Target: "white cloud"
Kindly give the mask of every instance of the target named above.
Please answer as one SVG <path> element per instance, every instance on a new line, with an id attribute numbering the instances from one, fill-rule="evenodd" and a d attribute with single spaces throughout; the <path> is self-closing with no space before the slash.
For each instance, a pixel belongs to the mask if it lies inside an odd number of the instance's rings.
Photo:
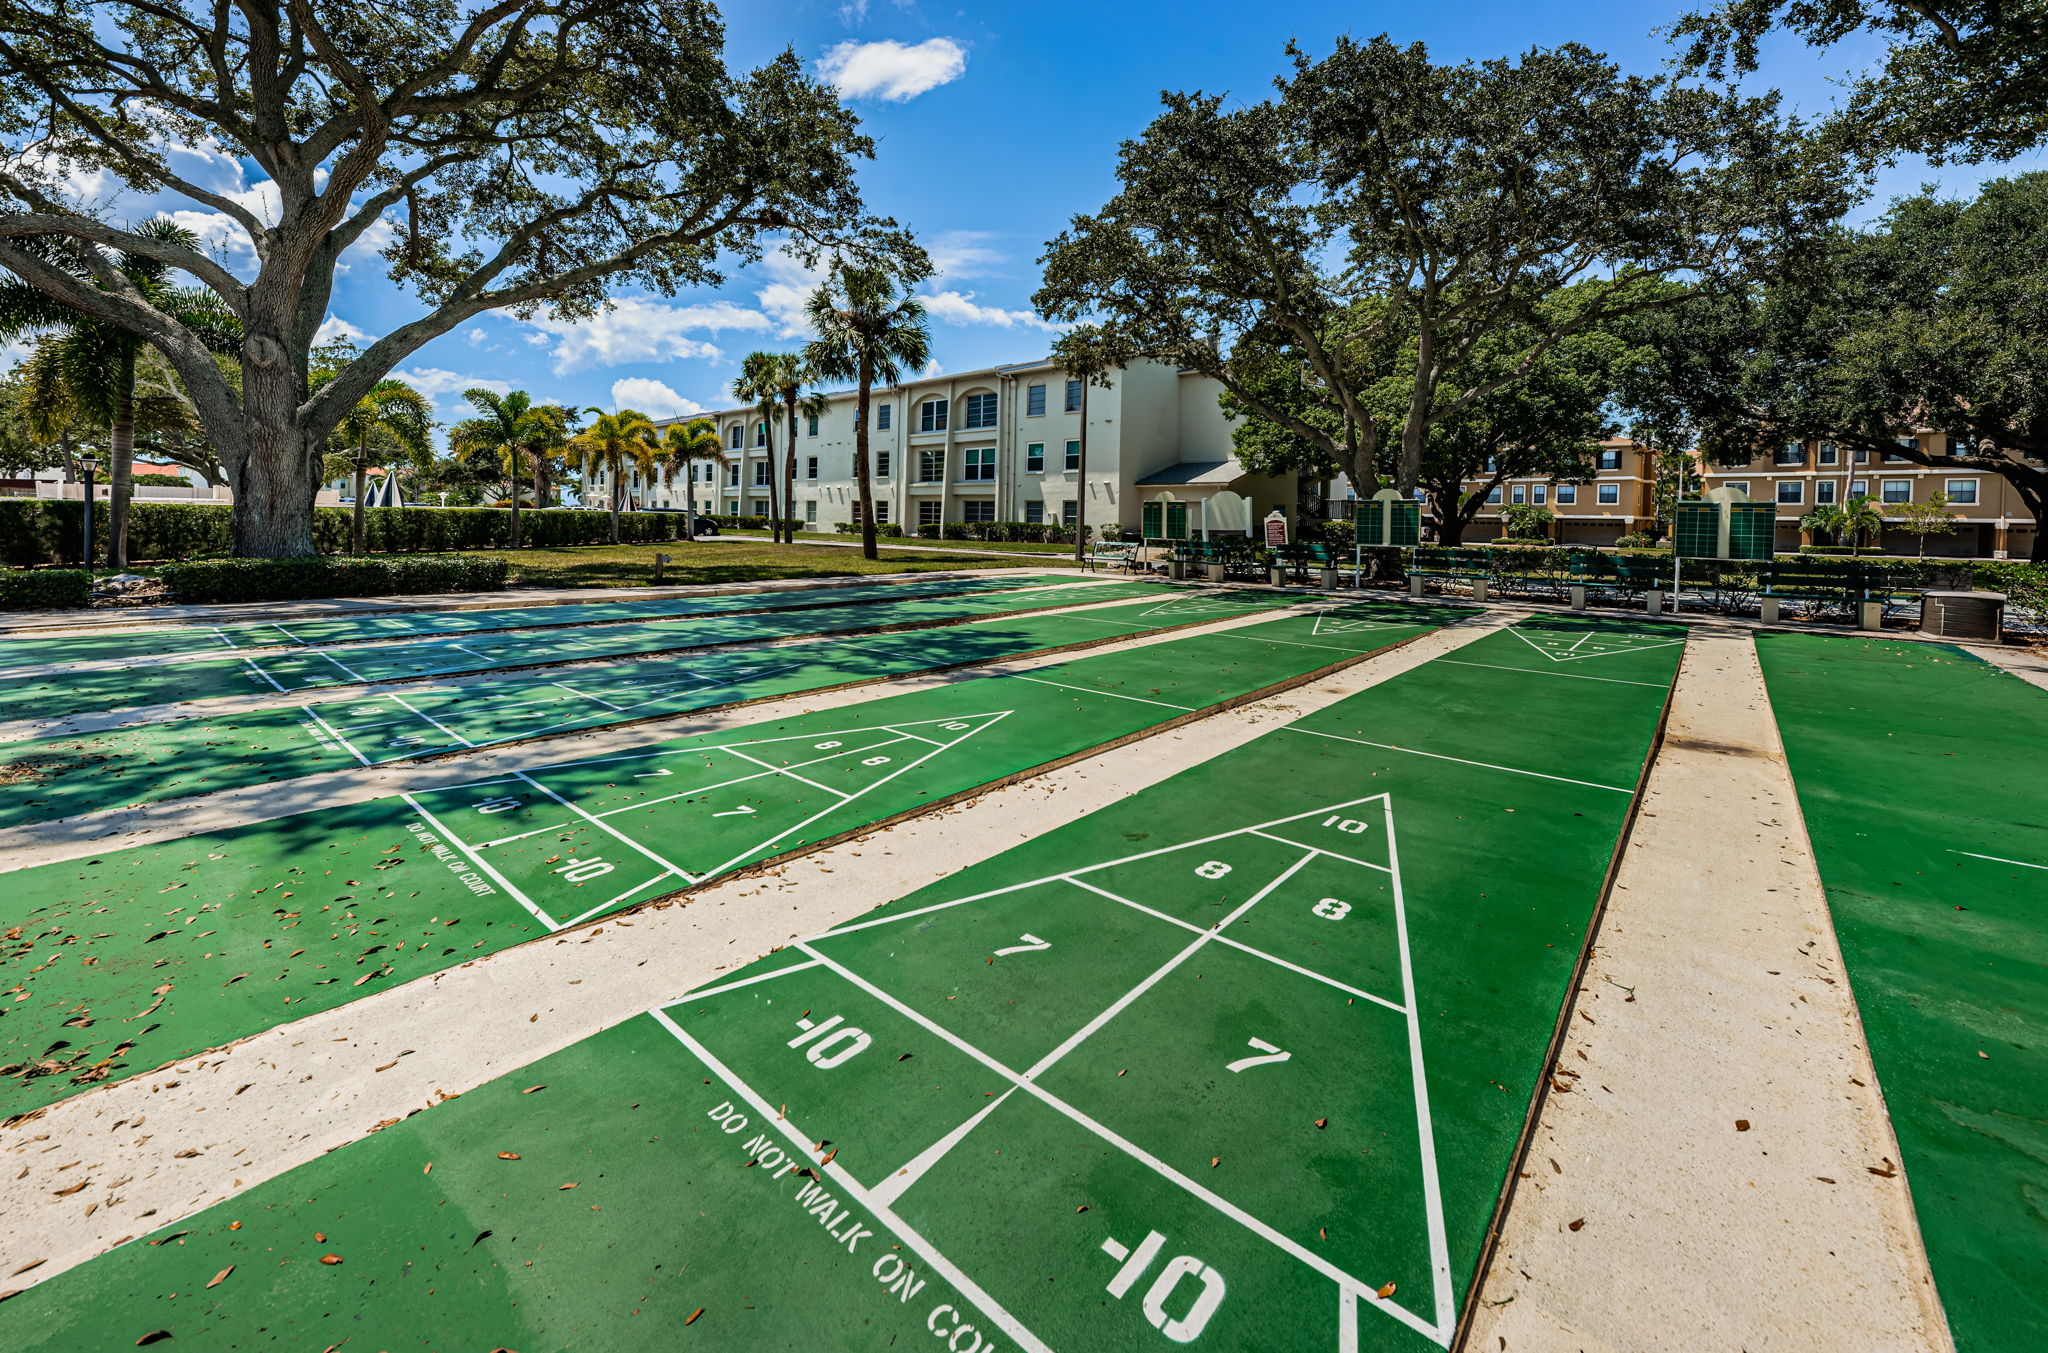
<path id="1" fill-rule="evenodd" d="M 1058 327 L 1043 320 L 1032 312 L 1024 310 L 1010 310 L 975 303 L 973 292 L 945 291 L 921 296 L 928 312 L 931 316 L 944 322 L 961 325 L 987 325 L 1009 329 L 1023 327 L 1057 332 Z"/>
<path id="2" fill-rule="evenodd" d="M 835 86 L 843 99 L 872 98 L 901 103 L 964 75 L 967 50 L 954 40 L 941 36 L 911 46 L 891 39 L 868 42 L 845 41 L 835 45 L 817 62 L 820 73 Z"/>
<path id="3" fill-rule="evenodd" d="M 611 388 L 614 408 L 635 408 L 655 418 L 689 417 L 704 412 L 706 407 L 683 396 L 659 380 L 637 377 L 616 379 Z"/>
<path id="4" fill-rule="evenodd" d="M 580 321 L 567 321 L 545 314 L 529 320 L 544 337 L 528 341 L 554 342 L 552 367 L 557 376 L 593 367 L 635 362 L 697 358 L 717 360 L 725 354 L 714 344 L 687 336 L 691 331 L 760 330 L 770 328 L 770 317 L 724 300 L 705 305 L 671 306 L 648 298 L 628 297 L 616 300 L 610 309 Z"/>
<path id="5" fill-rule="evenodd" d="M 513 387 L 508 381 L 460 374 L 443 369 L 422 367 L 395 371 L 392 376 L 408 383 L 432 400 L 446 408 L 466 408 L 460 397 L 463 391 L 473 388 L 483 388 L 502 395 L 510 393 Z"/>
<path id="6" fill-rule="evenodd" d="M 366 331 L 336 315 L 330 314 L 317 329 L 314 336 L 314 345 L 319 345 L 343 341 L 354 343 L 371 337 Z"/>
<path id="7" fill-rule="evenodd" d="M 806 307 L 813 292 L 826 278 L 826 269 L 822 266 L 808 266 L 784 244 L 767 253 L 757 268 L 770 280 L 755 293 L 761 309 L 775 323 L 778 336 L 786 338 L 807 335 L 810 331 Z"/>
<path id="8" fill-rule="evenodd" d="M 489 338 L 486 330 L 480 326 L 473 326 L 464 332 L 464 338 L 472 346 L 480 346 Z"/>
<path id="9" fill-rule="evenodd" d="M 929 360 L 926 366 L 921 373 L 921 379 L 931 379 L 944 375 L 944 368 L 935 358 Z"/>
<path id="10" fill-rule="evenodd" d="M 967 278 L 983 275 L 1007 260 L 1006 256 L 986 242 L 997 238 L 993 232 L 965 230 L 943 231 L 924 243 L 933 266 L 935 278 Z"/>
<path id="11" fill-rule="evenodd" d="M 869 0 L 849 0 L 838 7 L 837 14 L 843 25 L 853 27 L 864 21 L 867 16 L 869 8 Z"/>

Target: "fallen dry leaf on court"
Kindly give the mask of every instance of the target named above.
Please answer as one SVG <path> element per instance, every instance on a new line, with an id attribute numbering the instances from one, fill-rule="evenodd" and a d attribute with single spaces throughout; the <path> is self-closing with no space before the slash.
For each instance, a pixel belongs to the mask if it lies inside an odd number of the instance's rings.
<path id="1" fill-rule="evenodd" d="M 1077 1206 L 1076 1210 L 1077 1214 L 1089 1211 L 1089 1205 L 1084 1204 Z"/>
<path id="2" fill-rule="evenodd" d="M 230 1265 L 220 1271 L 210 1280 L 205 1284 L 206 1288 L 210 1289 L 220 1284 L 234 1271 L 234 1265 Z"/>
<path id="3" fill-rule="evenodd" d="M 242 1223 L 239 1221 L 230 1222 L 229 1229 L 232 1231 L 241 1229 Z"/>
<path id="4" fill-rule="evenodd" d="M 1220 1157 L 1212 1157 L 1212 1169 L 1220 1166 Z"/>
<path id="5" fill-rule="evenodd" d="M 1580 1218 L 1568 1223 L 1568 1231 L 1576 1232 L 1582 1229 L 1586 1223 L 1584 1218 Z"/>
<path id="6" fill-rule="evenodd" d="M 517 1160 L 522 1159 L 518 1153 L 504 1152 L 498 1152 L 498 1158 L 502 1160 Z"/>
<path id="7" fill-rule="evenodd" d="M 328 1254 L 322 1256 L 319 1261 L 322 1265 L 339 1265 L 344 1262 L 343 1258 L 336 1254 Z"/>
<path id="8" fill-rule="evenodd" d="M 1319 1129 L 1325 1129 L 1328 1121 L 1327 1118 L 1319 1118 L 1314 1121 L 1314 1126 Z"/>
<path id="9" fill-rule="evenodd" d="M 546 1089 L 545 1084 L 538 1084 L 522 1090 L 521 1094 L 530 1094 Z"/>
<path id="10" fill-rule="evenodd" d="M 90 1180 L 82 1180 L 78 1183 L 60 1190 L 53 1191 L 53 1196 L 63 1197 L 75 1194 L 89 1186 Z"/>
<path id="11" fill-rule="evenodd" d="M 327 1239 L 326 1234 L 315 1231 L 314 1236 L 316 1243 L 325 1243 Z"/>
<path id="12" fill-rule="evenodd" d="M 423 1175 L 430 1174 L 434 1164 L 430 1161 L 424 1164 L 422 1171 Z"/>
<path id="13" fill-rule="evenodd" d="M 700 1307 L 693 1311 L 683 1322 L 685 1326 L 694 1323 L 704 1312 L 704 1308 Z"/>
<path id="14" fill-rule="evenodd" d="M 834 1147 L 833 1150 L 823 1157 L 819 1163 L 821 1167 L 830 1164 L 832 1160 L 836 1157 L 839 1148 Z"/>
<path id="15" fill-rule="evenodd" d="M 558 1186 L 558 1191 L 564 1191 L 573 1189 L 579 1186 L 579 1182 L 569 1182 Z"/>
<path id="16" fill-rule="evenodd" d="M 160 1329 L 146 1333 L 136 1341 L 136 1346 L 146 1346 L 164 1340 L 170 1339 L 172 1335 L 168 1329 Z"/>
<path id="17" fill-rule="evenodd" d="M 1746 1119 L 1737 1119 L 1734 1124 L 1736 1132 L 1746 1132 L 1750 1130 L 1751 1123 Z"/>
<path id="18" fill-rule="evenodd" d="M 1889 1178 L 1896 1176 L 1897 1170 L 1887 1158 L 1881 1167 L 1866 1167 L 1867 1172 L 1877 1176 Z"/>
<path id="19" fill-rule="evenodd" d="M 1394 1295 L 1394 1283 L 1380 1283 L 1378 1291 L 1374 1293 L 1381 1301 L 1385 1301 L 1389 1297 Z"/>

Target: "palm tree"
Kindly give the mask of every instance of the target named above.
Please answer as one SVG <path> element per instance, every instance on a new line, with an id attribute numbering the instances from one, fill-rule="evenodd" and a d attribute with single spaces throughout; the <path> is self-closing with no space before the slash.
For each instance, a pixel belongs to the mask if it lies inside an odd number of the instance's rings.
<path id="1" fill-rule="evenodd" d="M 1823 543 L 1840 544 L 1843 531 L 1847 528 L 1848 515 L 1841 506 L 1833 504 L 1818 505 L 1799 520 L 1803 529 L 1825 538 Z"/>
<path id="2" fill-rule="evenodd" d="M 800 417 L 823 415 L 828 402 L 820 395 L 803 396 L 803 387 L 811 381 L 811 372 L 802 353 L 751 353 L 742 366 L 742 376 L 735 384 L 736 397 L 756 399 L 769 431 L 769 459 L 774 464 L 774 425 L 779 411 L 787 429 L 780 479 L 782 511 L 775 516 L 772 539 L 793 543 L 794 536 L 797 427 Z M 771 497 L 774 476 L 771 470 Z"/>
<path id="3" fill-rule="evenodd" d="M 673 421 L 661 430 L 658 455 L 664 483 L 672 485 L 679 473 L 690 486 L 685 506 L 691 521 L 685 536 L 694 536 L 696 509 L 694 482 L 690 477 L 690 465 L 699 460 L 722 466 L 728 463 L 723 444 L 713 420 L 698 417 L 685 423 Z"/>
<path id="4" fill-rule="evenodd" d="M 877 559 L 869 444 L 869 402 L 875 381 L 896 382 L 905 368 L 922 369 L 930 360 L 930 341 L 923 303 L 900 286 L 896 277 L 884 269 L 840 263 L 807 302 L 807 316 L 818 337 L 805 348 L 805 359 L 818 380 L 854 380 L 857 385 L 854 459 L 864 558 Z"/>
<path id="5" fill-rule="evenodd" d="M 45 367 L 44 391 L 64 390 L 72 406 L 109 432 L 109 494 L 108 567 L 126 567 L 126 536 L 135 444 L 137 363 L 147 341 L 111 323 L 64 306 L 28 284 L 11 277 L 0 283 L 0 340 L 13 340 L 35 333 Z M 109 260 L 149 302 L 197 332 L 204 343 L 217 352 L 234 352 L 242 338 L 238 322 L 214 293 L 203 288 L 170 286 L 168 264 L 121 252 Z M 164 216 L 137 225 L 136 235 L 197 250 L 200 237 Z M 68 255 L 24 241 L 17 246 L 40 254 L 45 262 L 83 277 L 86 269 Z"/>
<path id="6" fill-rule="evenodd" d="M 735 398 L 753 402 L 767 436 L 766 452 L 771 470 L 768 479 L 771 533 L 774 540 L 780 541 L 783 513 L 779 504 L 778 478 L 773 472 L 773 428 L 784 354 L 754 351 L 742 359 L 739 376 L 733 381 L 732 392 Z"/>
<path id="7" fill-rule="evenodd" d="M 432 460 L 431 432 L 435 425 L 431 405 L 421 393 L 401 380 L 387 378 L 378 382 L 340 421 L 331 437 L 348 447 L 346 453 L 333 459 L 344 463 L 353 476 L 354 498 L 351 523 L 351 553 L 362 554 L 365 542 L 365 495 L 367 472 L 374 459 L 390 461 L 395 458 L 381 453 L 397 450 L 419 465 Z M 396 474 L 396 464 L 391 464 L 386 473 Z"/>
<path id="8" fill-rule="evenodd" d="M 1861 545 L 1866 542 L 1880 540 L 1885 518 L 1869 494 L 1856 494 L 1849 498 L 1844 509 L 1844 537 L 1852 547 L 1852 553 L 1860 552 Z"/>
<path id="9" fill-rule="evenodd" d="M 511 549 L 521 547 L 520 510 L 522 468 L 531 475 L 536 506 L 541 506 L 546 463 L 569 443 L 568 411 L 556 405 L 535 404 L 526 391 L 513 391 L 503 395 L 483 388 L 464 390 L 464 397 L 478 412 L 478 417 L 462 421 L 451 430 L 451 450 L 464 460 L 484 456 L 503 467 L 509 479 Z"/>
<path id="10" fill-rule="evenodd" d="M 620 515 L 623 506 L 627 471 L 636 470 L 651 477 L 655 473 L 658 436 L 651 420 L 645 414 L 629 409 L 612 413 L 593 407 L 587 411 L 597 416 L 593 423 L 568 443 L 568 450 L 574 455 L 587 483 L 591 472 L 601 469 L 609 478 L 610 489 L 611 543 L 620 544 Z"/>

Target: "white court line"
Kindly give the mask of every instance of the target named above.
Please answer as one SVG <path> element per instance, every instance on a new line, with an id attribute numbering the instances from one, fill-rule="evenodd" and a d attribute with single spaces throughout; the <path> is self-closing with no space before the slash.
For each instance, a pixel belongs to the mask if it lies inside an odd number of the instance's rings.
<path id="1" fill-rule="evenodd" d="M 977 1112 L 872 1188 L 869 1198 L 890 1206 L 909 1188 L 917 1182 L 976 1127 L 1015 1093 L 1014 1088 L 994 1098 Z"/>
<path id="2" fill-rule="evenodd" d="M 952 742 L 935 748 L 846 797 L 840 803 L 831 805 L 745 850 L 699 875 L 699 879 L 709 879 L 733 867 L 751 855 L 757 855 L 789 835 L 805 828 L 946 751 L 958 747 L 988 728 L 993 727 L 1009 714 L 1008 710 L 988 718 L 987 722 L 963 734 Z"/>
<path id="3" fill-rule="evenodd" d="M 474 748 L 477 744 L 459 734 L 436 719 L 413 706 L 397 694 L 387 694 L 387 698 L 419 717 L 465 747 Z"/>
<path id="4" fill-rule="evenodd" d="M 843 801 L 853 797 L 850 793 L 817 782 L 795 773 L 791 770 L 778 767 L 730 746 L 722 749 L 743 759 L 765 767 L 771 772 L 783 775 L 824 792 L 836 795 Z"/>
<path id="5" fill-rule="evenodd" d="M 1221 631 L 1211 637 L 1235 638 L 1259 642 L 1309 648 L 1350 654 L 1354 656 L 1362 656 L 1370 650 L 1355 650 L 1326 645 L 1313 644 L 1254 635 L 1243 631 Z M 1387 626 L 1392 629 L 1398 626 Z"/>
<path id="6" fill-rule="evenodd" d="M 1213 934 L 1214 942 L 1221 944 L 1368 1001 L 1400 1014 L 1408 1014 L 1403 1007 L 1378 995 L 1349 985 L 1221 934 Z M 1064 881 L 1158 919 L 1192 932 L 1203 933 L 1203 927 L 1159 911 L 1069 875 Z"/>
<path id="7" fill-rule="evenodd" d="M 2039 864 L 1982 854 L 1976 852 L 1956 850 L 1951 848 L 1950 852 L 1994 862 L 2005 863 L 2038 870 L 2048 870 L 2048 865 Z"/>
<path id="8" fill-rule="evenodd" d="M 1080 874 L 1127 864 L 1219 841 L 1253 830 L 1281 825 L 1305 817 L 1333 812 L 1384 799 L 1385 794 L 1374 794 L 1347 801 L 1322 805 L 1302 812 L 1259 823 L 1099 862 L 1077 869 L 1064 871 L 927 906 L 833 928 L 812 937 L 820 940 L 892 923 L 937 911 L 1058 881 L 1075 881 Z"/>
<path id="9" fill-rule="evenodd" d="M 464 855 L 481 872 L 503 887 L 511 897 L 552 932 L 563 928 L 548 913 L 536 904 L 478 854 L 470 849 L 455 833 L 451 832 L 409 793 L 401 793 L 400 797 L 439 832 L 444 842 Z"/>
<path id="10" fill-rule="evenodd" d="M 820 966 L 816 960 L 807 960 L 772 971 L 730 981 L 716 986 L 693 990 L 677 1000 L 665 1003 L 663 1009 L 710 997 L 810 968 Z"/>
<path id="11" fill-rule="evenodd" d="M 561 927 L 565 929 L 613 908 L 627 899 L 661 882 L 672 875 L 665 870 L 641 882 L 609 899 L 563 921 Z"/>
<path id="12" fill-rule="evenodd" d="M 1402 752 L 1419 756 L 1548 780 L 1632 795 L 1636 791 L 1576 779 L 1423 751 L 1417 749 L 1289 726 L 1287 731 Z"/>
<path id="13" fill-rule="evenodd" d="M 1499 664 L 1479 663 L 1445 657 L 1435 660 L 1448 664 L 1574 679 L 1589 680 L 1614 684 L 1630 684 L 1658 689 L 1668 689 L 1668 683 L 1647 682 L 1601 677 L 1574 672 L 1570 673 L 1545 669 L 1523 668 Z"/>
<path id="14" fill-rule="evenodd" d="M 1172 703 L 1071 685 L 1015 673 L 1003 674 L 1002 679 L 1022 680 L 1068 690 L 1149 704 L 1189 712 L 1195 708 Z"/>
<path id="15" fill-rule="evenodd" d="M 1043 1057 L 1023 1074 L 1026 1081 L 1034 1080 L 1054 1065 L 1068 1053 L 1100 1029 L 1158 982 L 1167 976 L 1207 944 L 1216 932 L 1220 932 L 1283 884 L 1314 858 L 1317 852 L 1311 849 L 1227 915 L 1210 930 L 1203 930 L 1196 939 Z"/>
<path id="16" fill-rule="evenodd" d="M 1375 1289 L 1197 1182 L 1075 1107 L 1022 1076 L 804 942 L 792 946 L 815 957 L 825 967 L 1039 1099 L 1048 1106 L 1273 1245 L 1442 1346 L 1448 1346 L 1449 1329 L 1436 1327 L 1388 1298 L 1379 1298 Z"/>
<path id="17" fill-rule="evenodd" d="M 242 660 L 250 672 L 266 681 L 278 692 L 283 693 L 287 690 L 266 672 L 255 660 L 246 658 Z"/>
<path id="18" fill-rule="evenodd" d="M 301 708 L 311 720 L 322 728 L 363 765 L 367 766 L 374 764 L 344 736 L 320 716 L 312 706 L 302 704 Z"/>
<path id="19" fill-rule="evenodd" d="M 312 655 L 324 659 L 358 682 L 366 682 L 371 680 L 344 664 L 324 650 L 317 649 L 312 651 Z"/>
<path id="20" fill-rule="evenodd" d="M 873 1213 L 936 1273 L 978 1306 L 980 1313 L 1004 1331 L 1021 1348 L 1036 1353 L 1054 1352 L 943 1254 L 939 1249 L 881 1202 L 875 1201 L 842 1165 L 822 1161 L 822 1153 L 768 1102 L 660 1009 L 648 1013 L 757 1111 L 759 1118 L 796 1146 L 798 1156 L 816 1162 L 814 1168 L 831 1178 L 834 1184 Z"/>
<path id="21" fill-rule="evenodd" d="M 697 786 L 676 793 L 638 801 L 596 814 L 597 817 L 606 817 L 646 808 L 676 799 L 688 797 L 786 772 L 783 768 L 769 766 L 764 770 L 705 785 Z M 841 758 L 859 755 L 892 745 L 905 739 L 896 738 L 795 763 L 797 767 L 814 765 Z M 693 749 L 705 752 L 731 749 L 722 746 Z M 755 758 L 746 758 L 760 765 L 768 765 Z"/>
<path id="22" fill-rule="evenodd" d="M 1249 830 L 1249 834 L 1332 857 L 1354 865 L 1386 873 L 1393 872 L 1388 867 L 1323 848 L 1317 847 L 1270 832 L 1255 828 Z"/>
<path id="23" fill-rule="evenodd" d="M 565 682 L 558 681 L 549 683 L 579 698 L 591 701 L 615 712 L 623 711 L 623 707 L 596 696 L 578 690 L 570 686 Z"/>
<path id="24" fill-rule="evenodd" d="M 661 867 L 668 873 L 674 874 L 691 883 L 696 882 L 696 877 L 603 821 L 587 812 L 522 771 L 516 771 L 514 775 L 585 820 Z"/>

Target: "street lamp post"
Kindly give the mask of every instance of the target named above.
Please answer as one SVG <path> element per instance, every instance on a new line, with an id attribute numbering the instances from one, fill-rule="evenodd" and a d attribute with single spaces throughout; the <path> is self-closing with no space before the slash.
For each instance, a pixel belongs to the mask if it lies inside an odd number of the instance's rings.
<path id="1" fill-rule="evenodd" d="M 99 467 L 99 460 L 97 456 L 89 452 L 79 456 L 79 464 L 84 476 L 83 533 L 83 563 L 89 574 L 93 564 L 93 548 L 92 531 L 95 500 L 94 495 L 94 476 Z"/>

